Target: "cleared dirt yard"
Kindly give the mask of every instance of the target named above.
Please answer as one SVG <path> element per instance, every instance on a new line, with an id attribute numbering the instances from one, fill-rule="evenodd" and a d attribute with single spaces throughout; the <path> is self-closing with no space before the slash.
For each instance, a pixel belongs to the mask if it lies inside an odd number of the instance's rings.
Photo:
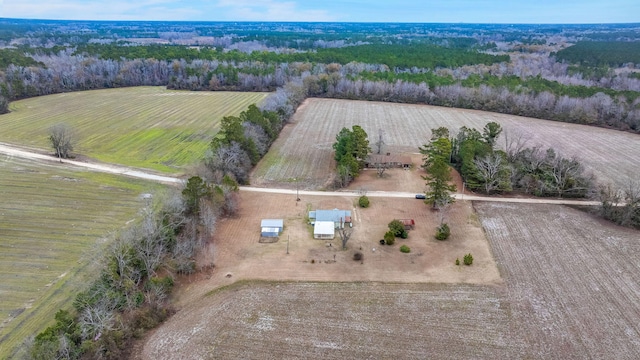
<path id="1" fill-rule="evenodd" d="M 291 179 L 297 178 L 309 188 L 326 187 L 333 174 L 334 164 L 332 146 L 341 127 L 362 126 L 372 140 L 381 128 L 385 130 L 386 151 L 394 153 L 413 153 L 430 138 L 432 128 L 444 126 L 455 132 L 463 126 L 481 129 L 487 123 L 493 121 L 500 123 L 506 132 L 512 135 L 520 134 L 528 139 L 527 146 L 553 147 L 565 157 L 577 156 L 589 171 L 596 175 L 599 181 L 624 186 L 629 176 L 636 177 L 640 172 L 640 135 L 586 126 L 488 112 L 419 105 L 325 99 L 308 99 L 297 111 L 291 124 L 287 125 L 267 156 L 258 164 L 251 183 L 258 186 L 292 186 Z M 500 136 L 498 146 L 504 147 L 504 136 Z"/>
<path id="2" fill-rule="evenodd" d="M 203 265 L 214 263 L 216 267 L 209 279 L 194 283 L 194 287 L 185 289 L 181 303 L 213 288 L 229 284 L 241 279 L 316 281 L 357 281 L 473 283 L 500 283 L 501 281 L 486 240 L 469 202 L 459 202 L 452 206 L 447 218 L 452 227 L 452 237 L 444 242 L 434 240 L 435 229 L 438 224 L 438 217 L 420 200 L 401 198 L 374 198 L 369 209 L 354 208 L 354 197 L 303 197 L 297 204 L 294 196 L 257 193 L 241 193 L 242 198 L 240 211 L 236 218 L 224 220 L 219 225 L 210 249 L 200 261 Z M 312 236 L 312 227 L 305 221 L 306 209 L 328 209 L 337 208 L 353 210 L 353 234 L 348 243 L 348 250 L 343 252 L 338 234 L 333 241 L 315 240 Z M 416 222 L 415 229 L 410 231 L 408 240 L 398 239 L 394 246 L 381 246 L 379 242 L 387 228 L 387 224 L 395 218 L 413 218 Z M 260 220 L 264 218 L 284 218 L 285 229 L 278 242 L 266 244 L 259 243 Z M 455 266 L 454 261 L 470 251 L 474 256 L 474 267 Z M 360 251 L 365 255 L 362 263 L 351 260 L 355 251 Z M 411 253 L 403 254 L 398 249 L 403 243 L 411 247 Z M 287 241 L 290 252 L 287 256 Z"/>

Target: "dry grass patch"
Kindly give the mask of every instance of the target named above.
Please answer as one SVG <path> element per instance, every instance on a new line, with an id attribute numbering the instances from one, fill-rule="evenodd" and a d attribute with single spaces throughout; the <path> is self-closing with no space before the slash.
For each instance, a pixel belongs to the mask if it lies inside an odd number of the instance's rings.
<path id="1" fill-rule="evenodd" d="M 10 358 L 11 352 L 27 337 L 41 331 L 52 322 L 54 313 L 62 307 L 69 307 L 78 288 L 84 285 L 88 260 L 94 256 L 89 253 L 108 234 L 123 227 L 128 220 L 132 219 L 144 204 L 140 197 L 141 193 L 151 191 L 159 185 L 109 175 L 86 172 L 77 169 L 61 168 L 55 164 L 35 163 L 28 160 L 1 158 L 0 166 L 0 358 Z"/>

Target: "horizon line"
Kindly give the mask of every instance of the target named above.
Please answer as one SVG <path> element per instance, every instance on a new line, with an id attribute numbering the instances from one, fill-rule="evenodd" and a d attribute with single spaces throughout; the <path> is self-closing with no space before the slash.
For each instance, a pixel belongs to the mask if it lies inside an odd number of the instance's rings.
<path id="1" fill-rule="evenodd" d="M 589 25 L 640 25 L 640 22 L 588 22 L 582 23 L 578 22 L 556 23 L 540 23 L 536 22 L 526 23 L 518 23 L 496 22 L 492 23 L 472 22 L 429 22 L 397 21 L 391 22 L 369 21 L 279 21 L 267 20 L 263 21 L 257 20 L 160 20 L 140 19 L 136 20 L 114 19 L 108 20 L 104 19 L 100 20 L 90 19 L 57 19 L 35 18 L 22 18 L 0 17 L 0 21 L 8 20 L 27 21 L 56 21 L 79 22 L 153 22 L 161 23 L 163 22 L 184 23 L 275 23 L 273 24 L 282 23 L 323 24 L 416 24 L 461 25 L 503 25 L 507 26 L 512 25 Z"/>

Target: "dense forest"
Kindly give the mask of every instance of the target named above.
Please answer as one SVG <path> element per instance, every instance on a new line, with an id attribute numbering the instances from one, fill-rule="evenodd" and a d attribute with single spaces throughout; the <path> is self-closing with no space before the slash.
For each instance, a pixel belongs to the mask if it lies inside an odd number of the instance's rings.
<path id="1" fill-rule="evenodd" d="M 621 67 L 627 64 L 640 64 L 640 42 L 605 42 L 581 41 L 572 46 L 562 50 L 555 54 L 556 58 L 561 61 L 566 61 L 573 64 L 577 64 L 594 67 Z"/>
<path id="2" fill-rule="evenodd" d="M 104 44 L 90 44 L 78 46 L 74 54 L 79 55 L 97 56 L 103 59 L 117 60 L 122 59 L 143 59 L 152 58 L 158 60 L 182 59 L 187 60 L 214 60 L 239 62 L 256 61 L 273 64 L 298 62 L 321 63 L 327 64 L 332 63 L 346 64 L 352 62 L 358 62 L 370 64 L 382 64 L 392 68 L 408 69 L 414 67 L 431 69 L 439 67 L 457 67 L 465 65 L 484 64 L 489 65 L 510 60 L 506 55 L 490 55 L 462 48 L 448 48 L 434 45 L 422 44 L 393 45 L 381 44 L 373 44 L 335 48 L 321 48 L 311 52 L 280 53 L 265 51 L 254 51 L 250 53 L 246 53 L 236 50 L 226 52 L 205 47 L 198 49 L 176 46 L 160 45 L 138 46 L 124 46 L 118 43 Z"/>

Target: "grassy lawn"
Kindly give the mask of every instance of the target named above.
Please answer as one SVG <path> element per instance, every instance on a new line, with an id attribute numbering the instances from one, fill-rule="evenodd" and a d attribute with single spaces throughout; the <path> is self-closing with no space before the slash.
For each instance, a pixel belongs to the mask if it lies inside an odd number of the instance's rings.
<path id="1" fill-rule="evenodd" d="M 74 130 L 77 141 L 75 153 L 106 162 L 151 169 L 169 173 L 180 173 L 185 167 L 200 159 L 224 116 L 237 115 L 251 104 L 261 102 L 268 93 L 212 92 L 167 91 L 164 87 L 134 87 L 59 94 L 16 101 L 10 104 L 11 113 L 0 116 L 0 141 L 49 150 L 48 131 L 51 126 L 60 123 L 66 123 Z"/>
<path id="2" fill-rule="evenodd" d="M 13 350 L 27 337 L 42 330 L 52 322 L 54 313 L 62 307 L 70 307 L 74 292 L 86 283 L 92 255 L 108 234 L 121 228 L 144 206 L 141 194 L 158 190 L 160 185 L 110 175 L 61 168 L 56 164 L 42 164 L 0 155 L 0 359 L 8 358 Z"/>

